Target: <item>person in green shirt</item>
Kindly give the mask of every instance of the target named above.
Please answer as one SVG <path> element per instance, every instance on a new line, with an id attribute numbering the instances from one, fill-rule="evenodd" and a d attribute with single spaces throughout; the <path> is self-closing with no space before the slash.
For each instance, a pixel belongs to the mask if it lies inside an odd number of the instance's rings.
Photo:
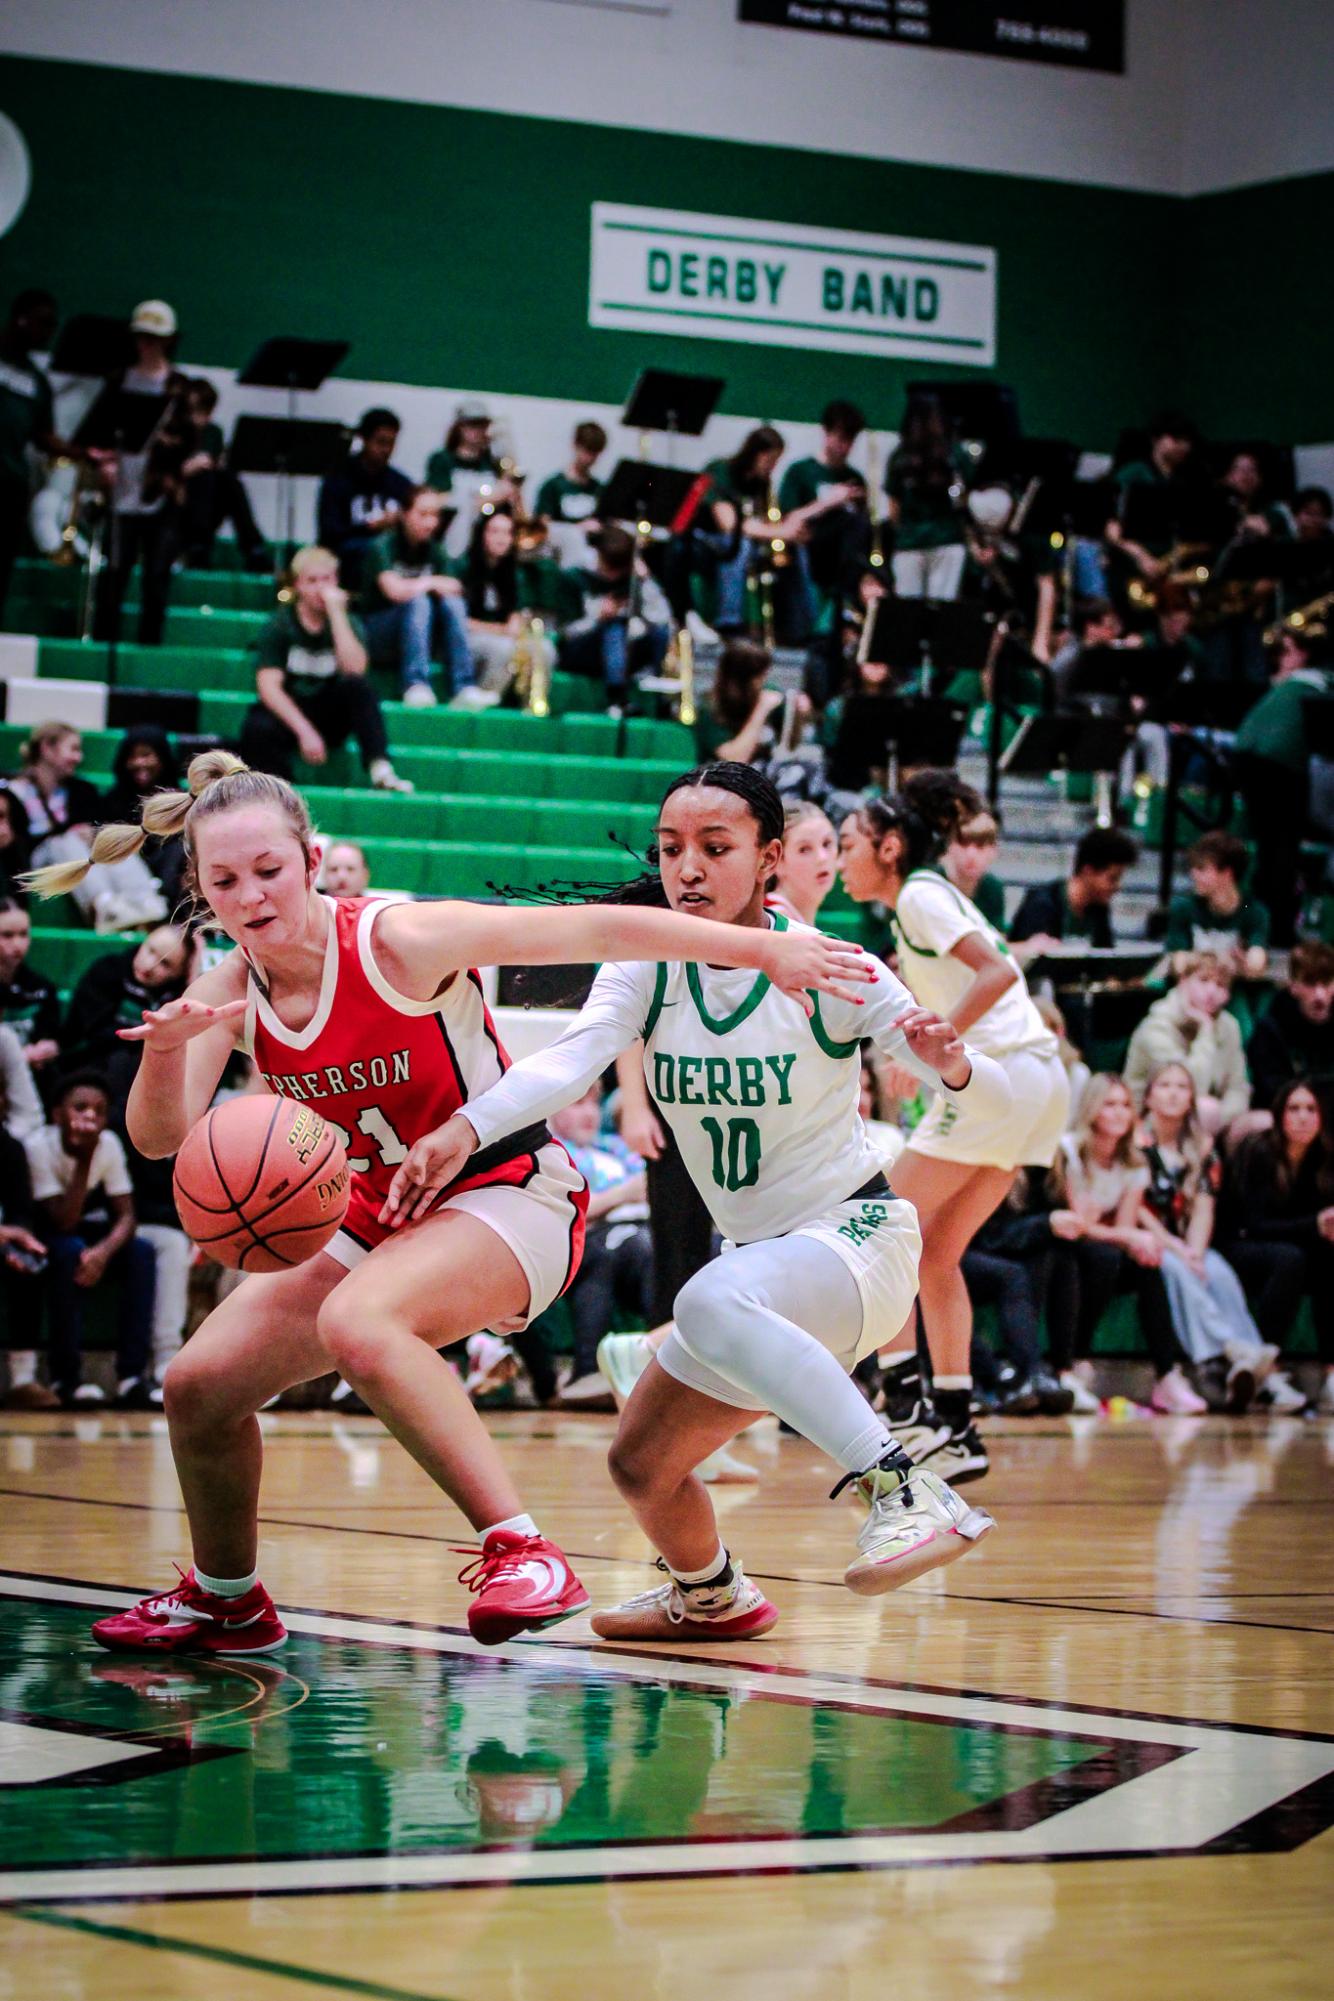
<path id="1" fill-rule="evenodd" d="M 1000 830 L 999 816 L 988 809 L 966 820 L 942 852 L 940 870 L 975 906 L 996 930 L 1005 932 L 1005 895 L 1003 882 L 992 871 L 998 855 Z"/>
<path id="2" fill-rule="evenodd" d="M 796 541 L 793 558 L 807 598 L 808 625 L 816 625 L 827 602 L 837 594 L 849 564 L 865 556 L 869 547 L 869 524 L 866 508 L 867 483 L 863 474 L 849 463 L 850 452 L 866 426 L 862 409 L 845 399 L 836 399 L 827 404 L 821 416 L 822 444 L 819 456 L 796 460 L 785 470 L 778 492 L 778 504 L 787 518 L 803 517 L 808 525 L 808 539 Z"/>
<path id="3" fill-rule="evenodd" d="M 455 472 L 483 476 L 499 473 L 499 466 L 491 448 L 492 422 L 487 404 L 471 399 L 458 405 L 443 447 L 432 454 L 426 464 L 426 483 L 438 492 L 448 493 L 452 490 Z"/>
<path id="4" fill-rule="evenodd" d="M 1115 942 L 1110 909 L 1128 868 L 1138 859 L 1138 846 L 1132 837 L 1117 827 L 1093 826 L 1078 841 L 1069 877 L 1032 887 L 1025 894 L 1011 924 L 1009 933 L 1016 961 L 1023 967 L 1057 943 L 1083 939 L 1093 949 L 1110 949 Z"/>
<path id="5" fill-rule="evenodd" d="M 370 544 L 363 562 L 362 612 L 370 657 L 375 664 L 399 671 L 406 706 L 434 706 L 437 699 L 432 684 L 433 663 L 443 659 L 448 676 L 453 707 L 480 706 L 462 583 L 453 574 L 441 539 L 442 497 L 428 486 L 410 489 L 400 516 Z"/>
<path id="6" fill-rule="evenodd" d="M 1334 684 L 1325 664 L 1328 643 L 1321 628 L 1309 624 L 1301 632 L 1285 626 L 1279 636 L 1277 666 L 1269 689 L 1242 720 L 1233 744 L 1233 769 L 1246 806 L 1256 855 L 1253 886 L 1270 911 L 1272 944 L 1280 949 L 1293 943 L 1298 903 L 1298 872 L 1308 813 L 1310 753 L 1307 736 L 1307 705 L 1312 699 L 1334 695 Z"/>
<path id="7" fill-rule="evenodd" d="M 45 351 L 54 337 L 57 319 L 55 300 L 50 293 L 34 289 L 17 294 L 0 337 L 0 615 L 3 608 L 15 561 L 27 544 L 27 518 L 31 497 L 30 450 L 50 454 L 59 447 L 54 432 L 53 398 L 49 379 L 31 359 L 33 351 Z"/>
<path id="8" fill-rule="evenodd" d="M 347 593 L 338 586 L 338 559 L 327 549 L 311 545 L 295 553 L 290 566 L 292 601 L 276 610 L 251 648 L 258 698 L 246 716 L 241 735 L 241 755 L 252 768 L 290 779 L 295 756 L 316 767 L 326 763 L 329 751 L 355 735 L 371 785 L 385 791 L 410 792 L 414 787 L 394 772 L 378 695 L 367 677 L 368 658 L 363 627 L 347 610 Z"/>
<path id="9" fill-rule="evenodd" d="M 1250 867 L 1251 855 L 1245 840 L 1220 828 L 1204 834 L 1192 845 L 1187 858 L 1192 891 L 1172 899 L 1163 940 L 1165 951 L 1171 955 L 1211 952 L 1227 960 L 1236 976 L 1254 980 L 1262 976 L 1267 966 L 1270 919 L 1268 910 L 1260 900 L 1246 897 L 1240 886 Z"/>
<path id="10" fill-rule="evenodd" d="M 970 461 L 953 441 L 938 396 L 920 395 L 909 399 L 898 447 L 890 457 L 885 480 L 889 516 L 894 534 L 893 570 L 896 590 L 899 596 L 951 600 L 958 598 L 965 562 L 963 505 L 971 469 Z"/>
<path id="11" fill-rule="evenodd" d="M 550 522 L 585 523 L 595 514 L 603 483 L 593 476 L 593 469 L 607 446 L 607 435 L 601 424 L 587 420 L 577 426 L 573 435 L 571 461 L 567 467 L 550 475 L 538 489 L 535 512 Z"/>
<path id="12" fill-rule="evenodd" d="M 792 558 L 798 546 L 809 539 L 812 521 L 846 502 L 846 482 L 787 514 L 774 498 L 773 477 L 786 445 L 781 433 L 771 426 L 762 424 L 750 432 L 732 458 L 711 460 L 704 470 L 712 482 L 705 499 L 713 526 L 696 527 L 694 538 L 696 564 L 712 575 L 716 593 L 714 624 L 721 635 L 738 635 L 747 624 L 747 587 L 750 574 L 777 540 L 785 544 L 786 560 L 775 572 L 782 579 L 796 574 Z M 805 636 L 810 618 L 801 589 L 784 588 L 775 610 L 782 637 Z"/>
<path id="13" fill-rule="evenodd" d="M 1192 421 L 1176 412 L 1163 412 L 1149 426 L 1149 457 L 1123 463 L 1112 476 L 1117 490 L 1115 510 L 1105 527 L 1104 538 L 1110 552 L 1109 578 L 1121 603 L 1127 583 L 1136 576 L 1152 589 L 1164 581 L 1171 566 L 1172 551 L 1180 539 L 1185 515 L 1198 489 L 1192 475 L 1192 459 L 1198 434 Z"/>

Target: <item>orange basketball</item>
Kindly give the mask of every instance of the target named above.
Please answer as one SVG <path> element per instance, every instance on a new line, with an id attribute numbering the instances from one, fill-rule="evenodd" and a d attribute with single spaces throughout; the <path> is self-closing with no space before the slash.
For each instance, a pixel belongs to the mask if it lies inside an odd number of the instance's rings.
<path id="1" fill-rule="evenodd" d="M 347 1209 L 351 1176 L 339 1132 L 307 1106 L 268 1093 L 234 1098 L 214 1108 L 192 1128 L 177 1156 L 174 1175 L 175 1200 L 184 1230 L 207 1255 L 227 1267 L 248 1273 L 275 1272 L 299 1265 L 322 1249 L 336 1233 Z"/>

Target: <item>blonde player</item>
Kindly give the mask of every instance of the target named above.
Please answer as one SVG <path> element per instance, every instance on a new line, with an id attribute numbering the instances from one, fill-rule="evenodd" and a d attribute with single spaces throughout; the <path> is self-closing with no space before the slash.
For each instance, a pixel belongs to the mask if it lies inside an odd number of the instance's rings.
<path id="1" fill-rule="evenodd" d="M 934 1403 L 921 1396 L 911 1351 L 890 1401 L 902 1443 L 914 1460 L 928 1463 L 954 1482 L 981 1477 L 990 1469 L 984 1442 L 970 1421 L 972 1309 L 959 1264 L 975 1233 L 1005 1198 L 1021 1165 L 1050 1167 L 1068 1118 L 1069 1088 L 1057 1039 L 1041 1018 L 1005 940 L 970 900 L 933 865 L 949 842 L 985 808 L 980 796 L 953 772 L 926 770 L 907 780 L 895 797 L 870 801 L 845 821 L 840 831 L 840 867 L 845 888 L 854 901 L 878 901 L 892 910 L 900 976 L 921 1005 L 935 1010 L 1006 1071 L 1012 1102 L 998 1113 L 941 1094 L 911 1135 L 892 1172 L 893 1190 L 916 1207 L 923 1236 L 919 1302 L 934 1373 Z"/>
<path id="2" fill-rule="evenodd" d="M 720 966 L 604 964 L 578 1020 L 551 1046 L 524 1061 L 413 1150 L 395 1178 L 385 1215 L 399 1221 L 430 1205 L 479 1148 L 578 1096 L 622 1051 L 642 1038 L 648 1088 L 728 1246 L 677 1294 L 672 1329 L 632 1390 L 611 1453 L 612 1476 L 661 1556 L 666 1582 L 592 1622 L 602 1638 L 708 1640 L 753 1637 L 773 1624 L 778 1613 L 721 1546 L 710 1497 L 694 1470 L 763 1411 L 771 1409 L 843 1468 L 839 1489 L 860 1478 L 871 1506 L 844 1578 L 857 1593 L 881 1593 L 962 1555 L 994 1525 L 930 1473 L 916 1472 L 848 1375 L 883 1327 L 901 1325 L 915 1294 L 919 1236 L 911 1205 L 892 1196 L 858 1114 L 862 1035 L 981 1117 L 1002 1117 L 1010 1095 L 999 1068 L 966 1050 L 952 1027 L 919 1008 L 890 972 L 873 960 L 878 980 L 847 1001 L 812 995 L 804 1006 L 750 975 L 736 976 Z M 670 787 L 658 815 L 659 875 L 634 886 L 679 910 L 741 927 L 803 933 L 764 901 L 783 835 L 782 802 L 770 782 L 750 766 L 721 762 L 684 775 Z"/>

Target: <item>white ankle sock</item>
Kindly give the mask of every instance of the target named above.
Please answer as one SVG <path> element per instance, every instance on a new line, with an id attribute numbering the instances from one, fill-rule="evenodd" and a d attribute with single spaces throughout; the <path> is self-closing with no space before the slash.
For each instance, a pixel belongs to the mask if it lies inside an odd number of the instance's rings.
<path id="1" fill-rule="evenodd" d="M 258 1568 L 247 1575 L 239 1578 L 217 1578 L 202 1572 L 196 1564 L 194 1571 L 196 1583 L 209 1594 L 224 1598 L 241 1598 L 258 1582 Z"/>
<path id="2" fill-rule="evenodd" d="M 716 1554 L 704 1568 L 693 1572 L 682 1572 L 673 1570 L 671 1574 L 677 1583 L 687 1587 L 705 1584 L 719 1578 L 729 1565 L 729 1555 L 724 1546 L 719 1542 Z"/>
<path id="3" fill-rule="evenodd" d="M 38 1356 L 36 1351 L 11 1350 L 8 1357 L 9 1367 L 10 1388 L 14 1389 L 35 1383 L 37 1379 Z"/>
<path id="4" fill-rule="evenodd" d="M 529 1513 L 521 1513 L 493 1524 L 482 1532 L 482 1539 L 499 1530 L 535 1537 L 539 1533 L 536 1523 Z"/>

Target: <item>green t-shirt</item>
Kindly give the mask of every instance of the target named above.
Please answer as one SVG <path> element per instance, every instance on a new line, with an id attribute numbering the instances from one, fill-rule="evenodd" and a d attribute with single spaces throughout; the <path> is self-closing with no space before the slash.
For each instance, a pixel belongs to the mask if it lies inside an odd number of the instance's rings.
<path id="1" fill-rule="evenodd" d="M 50 384 L 43 372 L 32 363 L 0 358 L 0 482 L 28 488 L 30 480 L 26 448 L 53 430 L 53 402 Z"/>
<path id="2" fill-rule="evenodd" d="M 972 473 L 972 461 L 956 446 L 948 454 L 953 479 L 947 483 L 934 480 L 928 483 L 915 476 L 912 461 L 896 450 L 888 464 L 885 489 L 899 511 L 894 527 L 894 546 L 897 551 L 925 550 L 956 545 L 964 540 L 963 518 L 957 503 Z"/>
<path id="3" fill-rule="evenodd" d="M 866 479 L 856 468 L 849 466 L 840 471 L 831 470 L 820 458 L 811 457 L 793 463 L 784 473 L 778 492 L 778 503 L 785 514 L 813 503 L 828 488 L 840 485 L 853 485 L 865 491 Z"/>
<path id="4" fill-rule="evenodd" d="M 436 491 L 446 492 L 451 489 L 456 468 L 469 473 L 493 474 L 499 471 L 496 460 L 488 450 L 479 460 L 464 460 L 446 449 L 442 448 L 431 455 L 426 466 L 425 483 Z"/>
<path id="5" fill-rule="evenodd" d="M 256 673 L 263 668 L 277 668 L 284 673 L 284 690 L 300 706 L 313 699 L 339 673 L 330 630 L 327 621 L 320 633 L 311 633 L 301 623 L 294 608 L 288 604 L 279 608 L 265 626 L 251 647 L 251 662 Z M 357 637 L 364 642 L 365 635 L 359 620 L 354 617 L 349 621 Z"/>
<path id="6" fill-rule="evenodd" d="M 411 543 L 396 524 L 375 540 L 367 551 L 362 563 L 362 611 L 369 612 L 384 609 L 392 603 L 379 588 L 379 576 L 390 570 L 408 578 L 449 574 L 449 560 L 440 539 L 434 539 L 424 543 Z"/>
<path id="7" fill-rule="evenodd" d="M 1240 723 L 1235 740 L 1235 750 L 1271 761 L 1298 773 L 1305 773 L 1310 755 L 1306 734 L 1305 707 L 1308 699 L 1331 694 L 1330 678 L 1326 675 L 1308 671 L 1300 671 L 1271 686 Z"/>
<path id="8" fill-rule="evenodd" d="M 594 514 L 603 489 L 600 481 L 591 478 L 584 484 L 577 483 L 563 470 L 551 475 L 539 488 L 536 500 L 536 513 L 549 519 L 576 523 L 586 521 Z"/>
<path id="9" fill-rule="evenodd" d="M 1005 894 L 1004 885 L 998 876 L 988 873 L 979 880 L 972 894 L 971 900 L 991 925 L 1003 933 L 1005 929 Z"/>
<path id="10" fill-rule="evenodd" d="M 1189 892 L 1172 899 L 1162 945 L 1167 952 L 1189 951 L 1226 953 L 1234 949 L 1248 950 L 1252 946 L 1268 946 L 1271 922 L 1268 909 L 1262 902 L 1244 898 L 1235 911 L 1227 915 L 1215 913 L 1201 896 Z"/>

